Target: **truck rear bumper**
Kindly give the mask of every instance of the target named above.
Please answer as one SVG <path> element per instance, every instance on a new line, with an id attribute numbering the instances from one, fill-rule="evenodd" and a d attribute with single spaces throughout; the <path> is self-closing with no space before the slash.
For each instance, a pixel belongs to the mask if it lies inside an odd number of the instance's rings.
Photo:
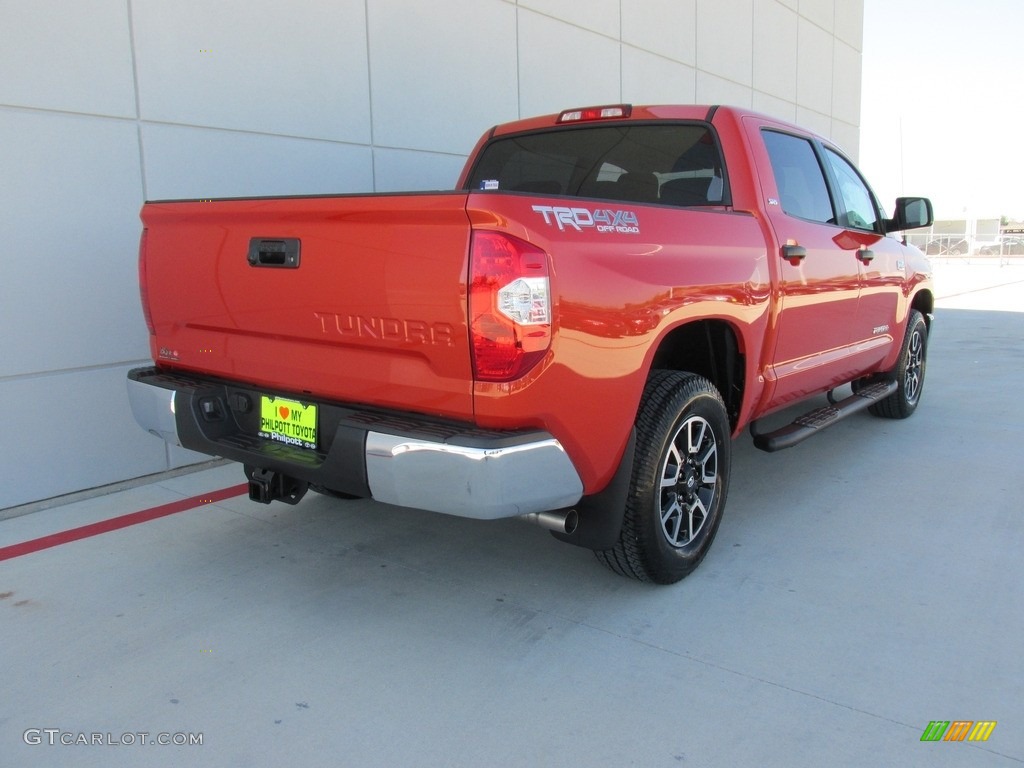
<path id="1" fill-rule="evenodd" d="M 471 425 L 427 419 L 415 415 L 375 411 L 319 401 L 321 444 L 316 452 L 257 438 L 258 415 L 251 406 L 266 391 L 204 377 L 163 373 L 154 368 L 139 368 L 128 373 L 128 395 L 134 417 L 143 428 L 166 441 L 197 451 L 234 460 L 252 467 L 271 470 L 317 486 L 392 504 L 478 519 L 499 519 L 570 507 L 580 500 L 584 485 L 560 442 L 544 431 L 504 432 L 480 430 Z"/>

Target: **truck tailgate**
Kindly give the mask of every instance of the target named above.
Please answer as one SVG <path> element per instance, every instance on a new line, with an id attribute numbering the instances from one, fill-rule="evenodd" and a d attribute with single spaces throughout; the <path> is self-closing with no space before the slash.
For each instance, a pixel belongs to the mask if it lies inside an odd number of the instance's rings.
<path id="1" fill-rule="evenodd" d="M 472 416 L 472 373 L 466 315 L 466 285 L 470 232 L 465 193 L 438 193 L 146 203 L 142 213 L 144 235 L 139 260 L 143 297 L 150 316 L 152 356 L 162 368 L 190 370 L 290 392 L 300 381 L 306 393 L 320 397 L 465 419 Z"/>

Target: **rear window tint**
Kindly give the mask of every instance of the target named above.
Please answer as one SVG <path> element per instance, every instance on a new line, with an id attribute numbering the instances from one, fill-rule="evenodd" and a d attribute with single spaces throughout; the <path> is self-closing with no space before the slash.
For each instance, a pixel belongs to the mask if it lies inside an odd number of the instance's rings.
<path id="1" fill-rule="evenodd" d="M 622 201 L 682 206 L 727 204 L 727 189 L 720 150 L 710 129 L 704 124 L 621 125 L 589 127 L 519 135 L 495 140 L 486 146 L 470 177 L 468 188 L 489 191 L 509 191 L 551 196 L 586 197 Z"/>

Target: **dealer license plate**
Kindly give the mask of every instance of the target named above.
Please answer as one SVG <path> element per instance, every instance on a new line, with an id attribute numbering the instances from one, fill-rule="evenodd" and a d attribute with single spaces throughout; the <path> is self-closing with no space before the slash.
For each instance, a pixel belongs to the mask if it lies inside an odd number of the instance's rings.
<path id="1" fill-rule="evenodd" d="M 263 395 L 261 399 L 261 415 L 259 436 L 286 444 L 308 449 L 317 449 L 317 406 L 312 404 L 304 404 L 293 400 Z"/>

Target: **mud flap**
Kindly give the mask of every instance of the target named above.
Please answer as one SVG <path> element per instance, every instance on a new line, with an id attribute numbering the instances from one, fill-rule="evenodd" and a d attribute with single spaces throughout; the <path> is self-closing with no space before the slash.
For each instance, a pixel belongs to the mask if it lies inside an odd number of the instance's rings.
<path id="1" fill-rule="evenodd" d="M 584 496 L 574 507 L 578 514 L 579 522 L 573 533 L 568 534 L 551 531 L 552 535 L 561 541 L 589 549 L 600 551 L 612 548 L 618 541 L 621 530 L 632 471 L 636 439 L 636 433 L 634 428 L 631 433 L 617 471 L 605 489 L 591 496 Z"/>

